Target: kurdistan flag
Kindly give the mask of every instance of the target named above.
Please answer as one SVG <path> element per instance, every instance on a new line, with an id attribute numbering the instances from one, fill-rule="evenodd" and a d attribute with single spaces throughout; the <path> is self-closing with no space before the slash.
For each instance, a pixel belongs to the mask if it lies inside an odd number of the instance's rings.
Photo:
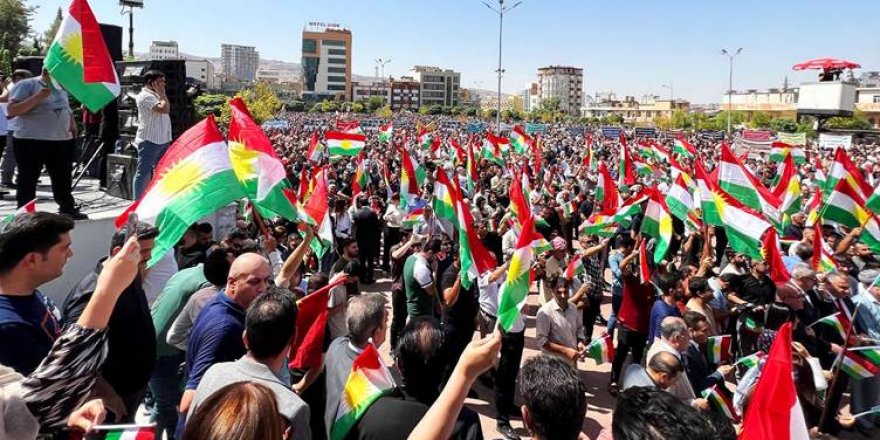
<path id="1" fill-rule="evenodd" d="M 689 143 L 681 138 L 679 138 L 674 141 L 673 146 L 673 153 L 679 155 L 683 157 L 694 158 L 698 154 L 696 149 Z"/>
<path id="2" fill-rule="evenodd" d="M 843 148 L 838 148 L 835 152 L 834 159 L 830 167 L 826 181 L 825 192 L 829 193 L 833 191 L 840 180 L 846 180 L 863 200 L 867 200 L 872 194 L 872 188 L 865 180 L 860 170 L 852 162 Z"/>
<path id="3" fill-rule="evenodd" d="M 97 112 L 119 95 L 120 85 L 116 70 L 102 35 L 101 29 L 87 1 L 83 0 L 73 0 L 70 5 L 47 52 L 43 65 L 50 73 L 52 78 L 92 112 Z"/>
<path id="4" fill-rule="evenodd" d="M 776 222 L 781 221 L 779 207 L 782 202 L 761 184 L 753 174 L 743 166 L 741 162 L 731 151 L 727 145 L 723 143 L 719 168 L 718 187 L 741 202 L 746 206 L 760 212 L 770 220 Z"/>
<path id="5" fill-rule="evenodd" d="M 404 146 L 402 149 L 402 158 L 400 183 L 401 207 L 404 208 L 414 203 L 415 199 L 420 196 L 420 189 L 425 177 L 425 171 L 412 156 Z"/>
<path id="6" fill-rule="evenodd" d="M 293 188 L 287 178 L 287 172 L 276 153 L 271 142 L 260 127 L 253 121 L 245 104 L 239 96 L 228 102 L 231 113 L 229 128 L 229 155 L 233 170 L 244 190 L 245 195 L 258 208 L 296 222 L 299 217 L 295 203 L 285 190 Z"/>
<path id="7" fill-rule="evenodd" d="M 376 348 L 370 343 L 354 361 L 350 372 L 335 410 L 335 418 L 330 430 L 330 440 L 344 440 L 348 434 L 375 401 L 392 391 L 395 386 L 391 373 L 382 361 Z"/>
<path id="8" fill-rule="evenodd" d="M 535 253 L 534 242 L 543 241 L 543 237 L 535 231 L 533 216 L 529 215 L 525 219 L 516 247 L 510 261 L 506 282 L 502 285 L 499 295 L 498 322 L 504 331 L 509 331 L 520 314 L 521 309 L 527 299 L 532 279 L 531 267 L 535 259 Z"/>
<path id="9" fill-rule="evenodd" d="M 715 200 L 714 194 L 718 192 L 717 184 L 713 178 L 705 170 L 701 161 L 695 161 L 695 177 L 696 179 L 703 222 L 708 225 L 719 226 L 723 225 Z"/>
<path id="10" fill-rule="evenodd" d="M 670 188 L 666 196 L 666 204 L 670 212 L 676 217 L 685 222 L 694 207 L 694 199 L 686 184 L 683 175 L 679 175 L 675 182 Z"/>
<path id="11" fill-rule="evenodd" d="M 311 193 L 302 209 L 302 213 L 306 222 L 318 226 L 317 233 L 314 240 L 311 241 L 310 247 L 319 258 L 324 256 L 328 250 L 332 249 L 333 245 L 333 227 L 329 212 L 327 185 L 323 169 L 314 174 L 311 185 L 314 188 Z"/>
<path id="12" fill-rule="evenodd" d="M 36 212 L 36 206 L 37 200 L 33 198 L 33 200 L 18 208 L 13 213 L 9 214 L 3 218 L 0 222 L 0 230 L 13 221 L 18 215 L 27 214 L 32 214 Z"/>
<path id="13" fill-rule="evenodd" d="M 434 186 L 434 190 L 432 204 L 434 212 L 438 219 L 442 219 L 447 221 L 453 226 L 457 226 L 457 216 L 455 208 L 454 194 L 455 190 L 446 172 L 443 168 L 438 168 L 436 172 L 436 181 Z"/>
<path id="14" fill-rule="evenodd" d="M 819 217 L 839 223 L 849 228 L 862 227 L 863 229 L 860 239 L 875 253 L 880 252 L 880 224 L 876 215 L 867 209 L 857 190 L 845 179 L 839 179 L 834 189 L 829 193 L 821 213 Z"/>
<path id="15" fill-rule="evenodd" d="M 461 265 L 460 269 L 461 285 L 466 289 L 470 289 L 474 282 L 481 274 L 494 268 L 497 262 L 486 249 L 479 238 L 474 227 L 475 222 L 470 209 L 464 201 L 460 191 L 455 188 L 451 195 L 455 198 L 456 212 L 459 226 L 458 231 L 460 259 Z"/>
<path id="16" fill-rule="evenodd" d="M 156 167 L 152 180 L 141 198 L 133 204 L 116 219 L 117 229 L 124 227 L 131 213 L 137 214 L 139 220 L 152 224 L 160 230 L 148 266 L 154 264 L 173 248 L 192 224 L 223 207 L 245 196 L 244 191 L 233 169 L 226 143 L 212 115 L 208 117 L 185 132 L 171 145 Z"/>
<path id="17" fill-rule="evenodd" d="M 88 436 L 89 439 L 110 440 L 154 440 L 155 436 L 155 426 L 149 425 L 98 425 L 92 427 L 93 433 Z"/>
<path id="18" fill-rule="evenodd" d="M 649 196 L 641 226 L 641 231 L 647 235 L 656 239 L 653 258 L 655 264 L 659 264 L 666 255 L 671 242 L 673 231 L 672 218 L 664 200 L 659 192 L 655 190 L 650 190 Z"/>
<path id="19" fill-rule="evenodd" d="M 325 132 L 325 140 L 329 153 L 331 157 L 353 157 L 359 155 L 365 146 L 366 136 L 362 134 L 343 132 L 331 132 Z"/>
<path id="20" fill-rule="evenodd" d="M 518 154 L 525 155 L 531 142 L 530 138 L 528 136 L 524 131 L 520 125 L 516 125 L 510 134 L 510 142 Z"/>
<path id="21" fill-rule="evenodd" d="M 599 175 L 597 181 L 595 199 L 597 204 L 601 204 L 601 212 L 614 212 L 619 208 L 620 202 L 620 197 L 618 189 L 607 168 L 603 161 L 599 166 Z"/>
<path id="22" fill-rule="evenodd" d="M 378 139 L 380 143 L 390 144 L 393 137 L 393 123 L 390 123 L 379 126 L 379 134 Z"/>
<path id="23" fill-rule="evenodd" d="M 712 193 L 716 202 L 716 208 L 727 233 L 730 247 L 735 251 L 747 255 L 756 260 L 763 260 L 761 237 L 772 225 L 764 219 L 761 215 L 742 204 L 737 200 L 722 191 Z"/>

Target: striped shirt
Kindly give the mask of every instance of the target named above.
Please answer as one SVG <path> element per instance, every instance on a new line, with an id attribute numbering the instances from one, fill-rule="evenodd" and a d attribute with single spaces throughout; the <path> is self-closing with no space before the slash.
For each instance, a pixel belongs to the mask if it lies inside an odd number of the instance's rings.
<path id="1" fill-rule="evenodd" d="M 172 141 L 170 114 L 166 113 L 161 113 L 154 110 L 155 106 L 159 104 L 160 100 L 159 95 L 145 86 L 136 97 L 139 123 L 135 139 L 135 145 L 139 145 L 141 142 L 146 141 L 156 144 L 166 144 Z"/>

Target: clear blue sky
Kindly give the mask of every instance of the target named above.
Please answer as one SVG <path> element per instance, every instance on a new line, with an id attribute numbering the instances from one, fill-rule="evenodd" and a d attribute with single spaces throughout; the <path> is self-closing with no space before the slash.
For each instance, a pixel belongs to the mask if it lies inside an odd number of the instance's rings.
<path id="1" fill-rule="evenodd" d="M 660 86 L 673 81 L 675 95 L 697 103 L 718 102 L 727 85 L 728 60 L 719 54 L 721 48 L 745 48 L 735 62 L 734 85 L 735 89 L 779 87 L 787 74 L 794 84 L 815 78 L 815 72 L 792 72 L 791 65 L 808 59 L 829 56 L 855 60 L 868 70 L 880 70 L 880 33 L 874 20 L 878 0 L 851 0 L 844 4 L 810 0 L 751 0 L 729 1 L 705 0 L 527 0 L 505 18 L 503 91 L 513 93 L 535 78 L 537 68 L 556 63 L 584 68 L 586 93 L 612 90 L 620 96 L 652 93 L 668 97 L 669 90 Z M 182 52 L 219 58 L 220 43 L 255 45 L 263 58 L 299 62 L 302 26 L 309 21 L 339 22 L 353 30 L 354 73 L 372 75 L 376 58 L 392 58 L 385 75 L 401 76 L 414 64 L 435 65 L 462 71 L 462 86 L 473 87 L 481 80 L 483 88 L 495 89 L 496 79 L 498 18 L 477 0 L 293 0 L 144 0 L 145 8 L 135 14 L 135 51 L 147 52 L 151 40 L 178 40 Z M 90 0 L 99 21 L 127 26 L 127 16 L 122 16 L 116 0 Z M 58 6 L 67 6 L 69 0 L 26 0 L 40 8 L 32 24 L 40 32 L 47 28 Z"/>

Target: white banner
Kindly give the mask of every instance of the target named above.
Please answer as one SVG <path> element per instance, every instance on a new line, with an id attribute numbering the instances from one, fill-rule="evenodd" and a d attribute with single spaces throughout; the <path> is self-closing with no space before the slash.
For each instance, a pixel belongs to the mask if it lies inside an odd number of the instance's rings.
<path id="1" fill-rule="evenodd" d="M 777 140 L 784 143 L 794 146 L 802 146 L 806 145 L 806 133 L 785 133 L 781 132 L 777 134 Z"/>
<path id="2" fill-rule="evenodd" d="M 836 149 L 838 147 L 842 147 L 846 150 L 850 149 L 852 145 L 852 135 L 833 135 L 823 133 L 819 135 L 819 145 L 821 149 L 832 150 Z"/>

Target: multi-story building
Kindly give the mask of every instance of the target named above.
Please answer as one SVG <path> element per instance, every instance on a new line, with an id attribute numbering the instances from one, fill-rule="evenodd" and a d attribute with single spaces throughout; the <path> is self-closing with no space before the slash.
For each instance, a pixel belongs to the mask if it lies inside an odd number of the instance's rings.
<path id="1" fill-rule="evenodd" d="M 178 43 L 175 41 L 152 41 L 149 54 L 149 60 L 175 60 L 180 58 L 179 54 Z"/>
<path id="2" fill-rule="evenodd" d="M 762 112 L 770 114 L 775 117 L 781 117 L 795 119 L 797 112 L 798 92 L 797 88 L 773 88 L 765 90 L 760 90 L 752 89 L 741 91 L 736 91 L 723 95 L 721 103 L 720 110 L 728 110 L 744 112 Z"/>
<path id="3" fill-rule="evenodd" d="M 385 103 L 390 103 L 392 98 L 392 82 L 381 81 L 377 82 L 366 82 L 362 83 L 353 81 L 351 95 L 353 101 L 366 101 L 373 97 L 378 97 L 384 100 Z"/>
<path id="4" fill-rule="evenodd" d="M 420 83 L 420 95 L 421 105 L 426 106 L 438 105 L 443 106 L 458 106 L 460 95 L 460 73 L 449 69 L 442 69 L 438 67 L 430 66 L 414 66 L 409 73 L 410 76 Z"/>
<path id="5" fill-rule="evenodd" d="M 259 64 L 259 54 L 253 46 L 245 46 L 229 44 L 221 44 L 221 68 L 224 75 L 248 81 L 254 81 Z"/>
<path id="6" fill-rule="evenodd" d="M 392 110 L 402 110 L 417 111 L 421 104 L 420 98 L 421 94 L 421 84 L 413 78 L 404 76 L 396 80 L 392 79 L 391 84 L 391 96 L 390 105 Z"/>
<path id="7" fill-rule="evenodd" d="M 200 82 L 208 90 L 216 90 L 215 75 L 215 69 L 212 62 L 205 60 L 185 60 L 186 72 L 186 76 Z"/>
<path id="8" fill-rule="evenodd" d="M 880 128 L 880 72 L 874 71 L 862 72 L 860 80 L 860 87 L 857 89 L 856 108 L 875 128 Z"/>
<path id="9" fill-rule="evenodd" d="M 576 115 L 580 112 L 583 101 L 583 69 L 574 67 L 562 66 L 551 66 L 538 69 L 538 96 L 541 101 L 552 97 L 558 98 L 560 103 L 559 109 L 569 114 Z"/>
<path id="10" fill-rule="evenodd" d="M 302 34 L 302 57 L 301 62 L 303 73 L 303 95 L 305 99 L 316 101 L 327 99 L 340 99 L 351 100 L 352 82 L 352 34 L 350 30 L 346 29 L 335 23 L 326 23 L 310 22 L 304 28 Z"/>
<path id="11" fill-rule="evenodd" d="M 619 100 L 612 92 L 608 94 L 597 94 L 596 100 L 591 100 L 590 104 L 581 109 L 581 115 L 585 117 L 601 117 L 613 114 L 621 116 L 626 123 L 652 125 L 655 118 L 671 118 L 675 111 L 689 112 L 690 102 L 682 100 L 665 100 L 655 96 L 644 96 L 640 101 L 631 96 L 626 96 L 623 100 Z"/>
<path id="12" fill-rule="evenodd" d="M 526 88 L 521 92 L 523 103 L 523 112 L 530 112 L 539 108 L 540 106 L 540 99 L 539 92 L 538 83 L 533 82 L 526 84 Z"/>
<path id="13" fill-rule="evenodd" d="M 296 82 L 298 80 L 298 76 L 293 71 L 277 69 L 259 69 L 256 73 L 256 80 L 272 84 L 276 84 Z"/>

